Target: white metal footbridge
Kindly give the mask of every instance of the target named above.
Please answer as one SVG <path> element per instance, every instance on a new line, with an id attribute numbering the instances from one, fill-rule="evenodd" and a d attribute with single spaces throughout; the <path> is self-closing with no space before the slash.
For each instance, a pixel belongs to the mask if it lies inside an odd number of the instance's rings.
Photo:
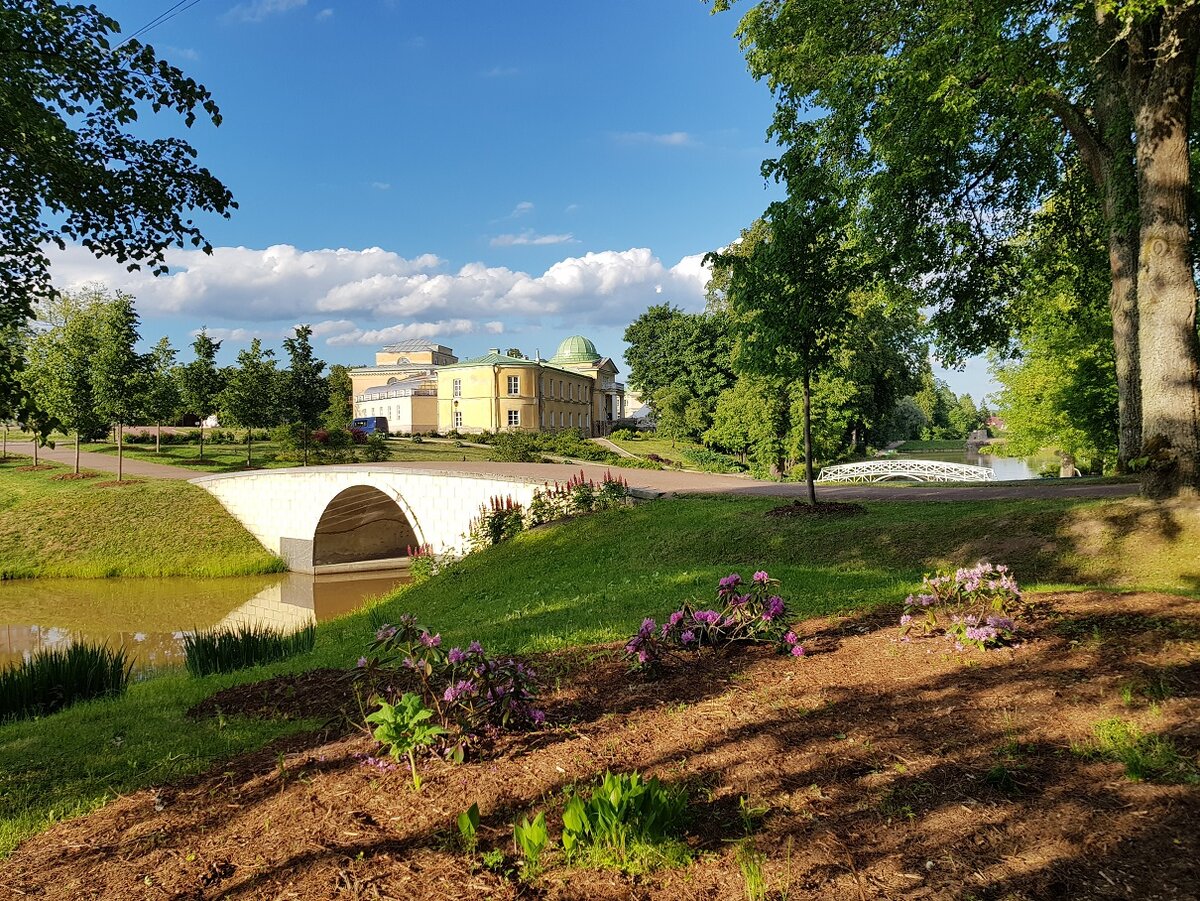
<path id="1" fill-rule="evenodd" d="M 818 482 L 877 482 L 897 480 L 924 482 L 986 482 L 995 480 L 995 472 L 990 468 L 986 467 L 937 461 L 892 458 L 866 461 L 823 467 L 818 476 Z"/>

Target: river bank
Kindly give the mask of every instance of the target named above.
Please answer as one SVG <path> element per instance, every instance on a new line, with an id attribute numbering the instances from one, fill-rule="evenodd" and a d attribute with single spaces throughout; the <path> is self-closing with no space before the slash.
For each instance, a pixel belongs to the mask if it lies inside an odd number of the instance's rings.
<path id="1" fill-rule="evenodd" d="M 43 463 L 33 469 L 30 458 L 12 457 L 0 463 L 0 580 L 32 578 L 104 578 L 118 576 L 158 577 L 181 575 L 207 577 L 259 574 L 284 571 L 284 562 L 268 552 L 206 492 L 181 480 L 134 478 L 118 483 L 110 473 L 85 472 L 77 479 L 66 465 Z"/>

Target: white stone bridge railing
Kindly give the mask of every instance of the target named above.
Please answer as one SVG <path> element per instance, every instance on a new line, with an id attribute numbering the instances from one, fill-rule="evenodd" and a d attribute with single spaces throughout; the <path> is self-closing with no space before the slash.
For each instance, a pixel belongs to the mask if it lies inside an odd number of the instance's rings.
<path id="1" fill-rule="evenodd" d="M 818 482 L 875 482 L 904 480 L 922 482 L 986 482 L 995 480 L 995 472 L 987 467 L 936 461 L 891 458 L 823 467 L 818 476 Z"/>

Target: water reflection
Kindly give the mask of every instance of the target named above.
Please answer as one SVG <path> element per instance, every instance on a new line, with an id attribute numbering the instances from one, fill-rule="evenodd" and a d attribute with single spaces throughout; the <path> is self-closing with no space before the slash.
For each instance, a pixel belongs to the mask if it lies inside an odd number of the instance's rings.
<path id="1" fill-rule="evenodd" d="M 112 647 L 125 647 L 138 672 L 183 664 L 181 640 L 185 632 L 216 626 L 261 623 L 291 629 L 313 622 L 324 621 L 357 609 L 369 598 L 386 593 L 409 578 L 406 569 L 382 572 L 318 576 L 291 573 L 267 576 L 214 579 L 188 579 L 20 580 L 0 583 L 0 666 L 19 661 L 45 648 L 60 648 L 82 640 L 106 642 Z"/>
<path id="2" fill-rule="evenodd" d="M 1037 455 L 1030 457 L 1017 457 L 995 456 L 977 453 L 964 449 L 944 451 L 900 452 L 896 456 L 913 459 L 921 459 L 981 466 L 993 469 L 996 481 L 1011 481 L 1033 479 L 1038 479 L 1043 468 L 1050 466 L 1057 470 L 1059 460 L 1052 454 Z"/>

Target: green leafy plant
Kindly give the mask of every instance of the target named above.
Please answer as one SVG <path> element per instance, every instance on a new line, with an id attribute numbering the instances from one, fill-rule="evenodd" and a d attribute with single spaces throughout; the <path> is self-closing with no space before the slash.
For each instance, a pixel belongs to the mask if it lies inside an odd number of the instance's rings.
<path id="1" fill-rule="evenodd" d="M 123 649 L 114 651 L 102 644 L 76 644 L 63 649 L 50 649 L 39 652 L 30 659 L 0 670 L 0 721 L 47 715 L 83 700 L 120 695 L 126 690 L 132 667 Z"/>
<path id="2" fill-rule="evenodd" d="M 235 627 L 219 627 L 183 636 L 183 643 L 187 670 L 192 676 L 199 677 L 217 673 L 224 673 L 276 661 L 312 650 L 316 635 L 315 625 L 311 624 L 291 633 L 272 627 L 254 624 Z"/>
<path id="3" fill-rule="evenodd" d="M 678 837 L 687 803 L 685 790 L 666 787 L 656 777 L 646 780 L 636 771 L 627 775 L 606 772 L 600 785 L 592 789 L 586 796 L 570 789 L 563 817 L 563 848 L 569 859 L 583 860 L 593 865 L 612 867 L 628 873 L 646 872 L 662 865 L 680 865 L 691 860 L 691 852 Z"/>
<path id="4" fill-rule="evenodd" d="M 480 813 L 477 803 L 473 803 L 471 807 L 459 814 L 457 818 L 457 826 L 462 843 L 468 854 L 474 854 L 477 844 L 477 835 L 480 822 Z"/>
<path id="5" fill-rule="evenodd" d="M 747 901 L 765 901 L 767 888 L 763 866 L 765 859 L 764 855 L 755 848 L 751 839 L 747 838 L 738 843 L 735 858 L 743 878 Z"/>
<path id="6" fill-rule="evenodd" d="M 481 862 L 485 868 L 494 872 L 499 872 L 503 869 L 505 860 L 503 850 L 499 849 L 494 849 L 481 854 Z"/>
<path id="7" fill-rule="evenodd" d="M 419 695 L 410 692 L 403 695 L 398 703 L 394 705 L 377 698 L 379 708 L 366 717 L 367 723 L 376 725 L 373 734 L 375 740 L 386 746 L 387 751 L 398 763 L 402 755 L 407 757 L 415 791 L 420 789 L 421 781 L 417 773 L 415 762 L 415 754 L 417 750 L 431 746 L 439 737 L 448 731 L 436 723 L 427 722 L 435 715 L 433 711 L 424 706 Z"/>
<path id="8" fill-rule="evenodd" d="M 519 823 L 514 824 L 514 841 L 518 850 L 523 857 L 522 874 L 526 878 L 534 877 L 541 872 L 541 856 L 548 844 L 548 837 L 544 812 L 539 812 L 532 822 L 526 817 Z"/>
<path id="9" fill-rule="evenodd" d="M 1172 783 L 1200 783 L 1200 775 L 1194 762 L 1182 754 L 1171 740 L 1163 736 L 1143 733 L 1136 724 L 1114 717 L 1095 724 L 1093 728 L 1095 739 L 1093 743 L 1073 746 L 1072 751 L 1085 757 L 1116 761 L 1124 764 L 1127 778 L 1133 781 L 1150 781 Z"/>

